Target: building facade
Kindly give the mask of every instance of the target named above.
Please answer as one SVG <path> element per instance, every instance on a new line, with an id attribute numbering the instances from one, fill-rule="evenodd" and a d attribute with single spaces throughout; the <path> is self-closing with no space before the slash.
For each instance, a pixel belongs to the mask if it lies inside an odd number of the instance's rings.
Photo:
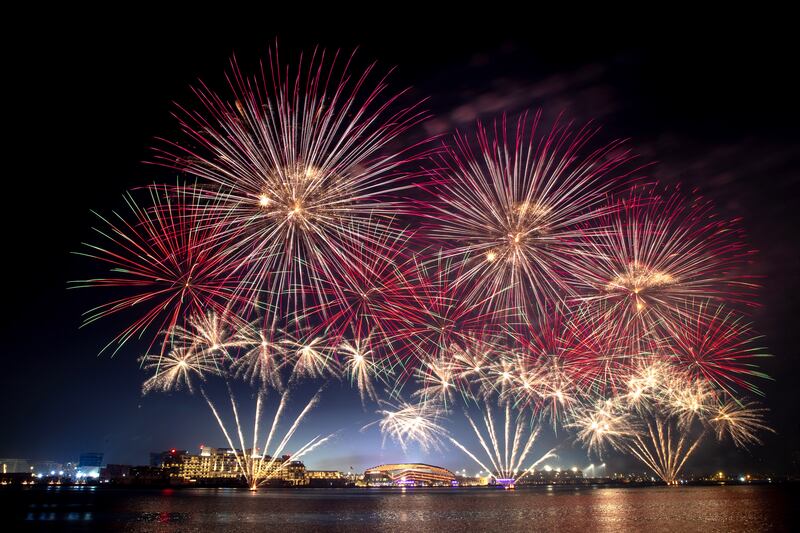
<path id="1" fill-rule="evenodd" d="M 170 476 L 192 482 L 197 481 L 238 481 L 243 477 L 242 458 L 233 449 L 202 446 L 198 455 L 188 453 L 184 450 L 170 450 L 165 452 L 151 453 L 151 463 L 160 460 L 159 466 L 168 471 Z M 291 461 L 290 456 L 286 455 L 276 459 L 266 456 L 262 460 L 260 455 L 247 450 L 252 459 L 261 460 L 262 471 L 259 477 L 267 481 L 295 486 L 299 486 L 307 484 L 305 465 L 299 461 Z"/>
<path id="2" fill-rule="evenodd" d="M 342 472 L 325 470 L 306 470 L 306 484 L 311 487 L 344 487 L 352 483 L 348 479 Z"/>

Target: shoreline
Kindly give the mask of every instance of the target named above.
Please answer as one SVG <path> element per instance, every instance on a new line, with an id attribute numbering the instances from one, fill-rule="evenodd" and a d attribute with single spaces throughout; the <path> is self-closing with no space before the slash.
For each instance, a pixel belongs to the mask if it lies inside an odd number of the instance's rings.
<path id="1" fill-rule="evenodd" d="M 672 486 L 658 482 L 627 482 L 540 484 L 518 485 L 513 492 L 544 490 L 543 491 L 620 488 L 667 488 L 700 487 L 795 486 L 800 485 L 800 480 L 783 479 L 768 481 L 726 482 L 692 481 Z M 248 487 L 243 485 L 212 485 L 184 484 L 178 485 L 124 484 L 102 483 L 98 484 L 38 484 L 28 485 L 14 484 L 0 487 L 0 492 L 13 491 L 89 491 L 94 492 L 98 490 L 107 491 L 142 490 L 147 491 L 179 491 L 199 489 L 250 492 Z M 428 486 L 390 487 L 344 486 L 330 487 L 287 486 L 263 486 L 256 493 L 277 492 L 376 492 L 406 494 L 410 492 L 446 492 L 450 493 L 465 492 L 506 492 L 499 484 L 486 486 Z"/>

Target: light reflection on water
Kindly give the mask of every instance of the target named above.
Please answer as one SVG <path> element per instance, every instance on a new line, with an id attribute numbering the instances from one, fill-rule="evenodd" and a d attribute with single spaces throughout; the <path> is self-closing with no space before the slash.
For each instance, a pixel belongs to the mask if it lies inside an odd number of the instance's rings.
<path id="1" fill-rule="evenodd" d="M 657 531 L 772 531 L 791 530 L 789 522 L 800 492 L 796 486 L 728 486 L 724 487 L 572 488 L 522 489 L 513 492 L 488 490 L 410 489 L 406 491 L 345 489 L 341 490 L 263 490 L 254 495 L 245 490 L 228 489 L 142 490 L 110 489 L 90 491 L 61 488 L 57 490 L 21 490 L 0 492 L 5 517 L 15 517 L 21 529 L 36 530 L 105 531 L 111 530 L 172 532 L 217 530 L 233 532 L 266 531 L 393 531 L 434 532 L 499 530 L 508 531 L 551 530 L 591 532 Z"/>

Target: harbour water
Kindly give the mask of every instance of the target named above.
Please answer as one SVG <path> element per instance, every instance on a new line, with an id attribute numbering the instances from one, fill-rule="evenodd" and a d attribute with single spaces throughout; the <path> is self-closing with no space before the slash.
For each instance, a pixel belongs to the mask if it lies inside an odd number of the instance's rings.
<path id="1" fill-rule="evenodd" d="M 545 487 L 509 491 L 482 489 L 268 489 L 253 493 L 240 489 L 176 489 L 150 490 L 55 487 L 48 489 L 17 489 L 0 491 L 3 523 L 13 522 L 14 527 L 3 531 L 92 531 L 171 532 L 218 531 L 232 532 L 271 531 L 380 531 L 385 532 L 546 531 L 617 532 L 625 531 L 676 532 L 798 531 L 794 522 L 800 503 L 800 488 L 796 485 L 597 488 Z"/>

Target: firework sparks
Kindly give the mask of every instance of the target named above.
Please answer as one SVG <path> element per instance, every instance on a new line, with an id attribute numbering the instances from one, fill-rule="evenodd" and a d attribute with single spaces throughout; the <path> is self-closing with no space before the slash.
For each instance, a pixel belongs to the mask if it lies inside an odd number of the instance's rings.
<path id="1" fill-rule="evenodd" d="M 143 383 L 143 393 L 148 393 L 154 391 L 166 392 L 180 390 L 185 388 L 194 393 L 193 380 L 204 381 L 206 374 L 214 374 L 218 372 L 217 366 L 208 361 L 203 355 L 188 347 L 173 347 L 164 357 L 160 354 L 148 355 L 142 358 L 143 369 L 155 373 Z"/>
<path id="2" fill-rule="evenodd" d="M 600 401 L 599 403 L 591 408 L 579 409 L 575 415 L 573 420 L 568 426 L 577 430 L 577 439 L 585 445 L 589 452 L 602 456 L 603 450 L 609 446 L 615 449 L 621 449 L 621 440 L 630 436 L 632 431 L 625 413 L 619 411 L 613 400 Z"/>
<path id="3" fill-rule="evenodd" d="M 141 207 L 130 193 L 124 196 L 131 217 L 115 213 L 109 219 L 97 214 L 104 227 L 94 228 L 104 244 L 84 244 L 88 251 L 78 253 L 110 267 L 112 276 L 70 282 L 73 288 L 84 287 L 115 288 L 125 294 L 85 313 L 84 325 L 118 313 L 141 310 L 140 314 L 107 345 L 118 344 L 118 348 L 132 338 L 144 336 L 148 330 L 155 330 L 148 352 L 159 333 L 182 324 L 190 314 L 203 313 L 209 308 L 221 313 L 224 308 L 219 302 L 232 302 L 236 281 L 231 266 L 222 258 L 222 250 L 214 243 L 206 223 L 210 220 L 222 220 L 212 204 L 196 204 L 183 187 L 152 186 L 148 188 L 150 207 Z M 166 351 L 166 338 L 160 352 Z"/>
<path id="4" fill-rule="evenodd" d="M 200 314 L 195 314 L 189 317 L 187 327 L 176 326 L 168 332 L 168 337 L 172 340 L 173 344 L 193 347 L 196 350 L 201 351 L 210 358 L 223 358 L 227 360 L 233 360 L 230 350 L 239 346 L 240 342 L 236 335 L 236 331 L 238 317 L 233 316 L 228 313 L 220 315 L 212 311 Z"/>
<path id="5" fill-rule="evenodd" d="M 362 429 L 377 424 L 382 434 L 391 437 L 405 451 L 411 443 L 416 443 L 423 452 L 441 449 L 442 443 L 441 439 L 449 433 L 439 422 L 443 412 L 441 408 L 436 402 L 426 401 L 411 403 L 402 401 L 397 404 L 384 402 L 385 408 L 376 412 L 382 417 L 377 421 L 369 424 Z"/>
<path id="6" fill-rule="evenodd" d="M 374 65 L 354 76 L 351 57 L 342 61 L 338 54 L 329 59 L 324 52 L 315 52 L 306 63 L 302 58 L 297 68 L 284 68 L 277 56 L 270 51 L 269 72 L 248 79 L 232 61 L 231 96 L 226 99 L 203 85 L 194 91 L 202 107 L 201 112 L 180 108 L 178 115 L 186 142 L 167 142 L 155 158 L 158 163 L 183 171 L 218 186 L 198 188 L 197 195 L 212 200 L 225 215 L 224 224 L 212 224 L 216 239 L 226 242 L 225 259 L 236 264 L 242 279 L 237 292 L 256 307 L 265 306 L 279 316 L 302 311 L 311 295 L 324 302 L 321 285 L 314 281 L 321 274 L 332 276 L 335 263 L 357 266 L 350 257 L 340 251 L 376 235 L 392 234 L 391 221 L 396 209 L 390 195 L 408 186 L 400 169 L 406 155 L 390 150 L 391 143 L 426 116 L 415 106 L 393 110 L 401 94 L 387 95 L 385 78 L 378 79 L 371 90 Z"/>
<path id="7" fill-rule="evenodd" d="M 415 107 L 399 108 L 400 94 L 388 94 L 385 77 L 372 82 L 373 66 L 356 75 L 350 59 L 318 52 L 292 69 L 271 54 L 267 71 L 248 79 L 233 61 L 228 98 L 202 86 L 195 91 L 201 108 L 178 110 L 182 139 L 162 145 L 155 161 L 198 179 L 192 186 L 150 186 L 148 207 L 125 195 L 130 214 L 101 217 L 100 244 L 88 244 L 85 255 L 111 268 L 112 275 L 75 282 L 73 286 L 114 288 L 121 295 L 85 313 L 85 324 L 128 310 L 139 313 L 108 345 L 121 345 L 155 331 L 165 336 L 158 351 L 151 340 L 141 363 L 152 375 L 143 383 L 143 392 L 200 391 L 253 490 L 286 466 L 280 457 L 305 417 L 319 403 L 319 393 L 308 402 L 281 438 L 278 429 L 289 407 L 289 390 L 303 380 L 348 379 L 363 401 L 379 401 L 379 431 L 405 449 L 414 442 L 425 452 L 451 443 L 502 483 L 514 484 L 554 452 L 530 462 L 540 432 L 568 429 L 595 455 L 608 448 L 634 456 L 667 483 L 674 484 L 708 430 L 741 446 L 759 442 L 766 410 L 736 396 L 738 390 L 759 393 L 751 378 L 766 378 L 752 362 L 760 353 L 751 327 L 739 317 L 742 305 L 753 305 L 753 285 L 740 269 L 749 255 L 737 222 L 716 217 L 709 202 L 637 183 L 624 197 L 615 196 L 631 175 L 632 156 L 620 141 L 591 150 L 596 127 L 556 123 L 550 132 L 539 136 L 541 114 L 477 127 L 477 147 L 463 134 L 432 156 L 428 183 L 416 184 L 407 164 L 421 154 L 417 147 L 402 148 L 401 137 L 425 116 Z M 251 447 L 246 448 L 243 418 L 231 381 L 240 378 L 256 390 Z M 441 423 L 460 403 L 478 446 L 471 448 L 451 435 Z M 417 389 L 406 394 L 417 403 L 381 401 L 375 387 L 380 381 L 394 399 L 413 375 Z M 268 391 L 281 397 L 265 436 L 260 426 Z M 207 389 L 210 375 L 220 378 L 228 392 L 225 402 L 215 403 Z M 331 438 L 316 436 L 297 450 L 296 460 Z M 411 220 L 423 220 L 419 228 L 404 226 Z"/>
<path id="8" fill-rule="evenodd" d="M 683 312 L 677 322 L 677 327 L 668 340 L 668 346 L 675 364 L 686 370 L 695 379 L 701 379 L 716 387 L 732 394 L 735 387 L 760 394 L 759 389 L 747 379 L 751 377 L 768 378 L 766 374 L 758 371 L 752 361 L 757 358 L 767 356 L 762 349 L 754 345 L 757 338 L 750 326 L 739 317 L 720 306 L 710 308 L 706 305 L 695 306 L 689 305 L 687 311 Z"/>
<path id="9" fill-rule="evenodd" d="M 293 360 L 293 368 L 292 377 L 296 379 L 305 377 L 310 378 L 318 378 L 337 375 L 337 369 L 331 348 L 327 346 L 323 337 L 316 337 L 304 339 L 296 339 L 289 337 L 282 340 Z"/>
<path id="10" fill-rule="evenodd" d="M 493 413 L 494 409 L 485 398 L 481 410 L 483 428 L 465 411 L 465 416 L 478 441 L 486 459 L 482 460 L 466 446 L 451 436 L 448 436 L 449 441 L 474 461 L 483 469 L 489 471 L 495 479 L 502 483 L 508 483 L 512 485 L 541 462 L 553 454 L 553 449 L 533 464 L 525 466 L 525 462 L 531 452 L 540 431 L 538 426 L 532 427 L 531 422 L 524 417 L 523 413 L 512 409 L 510 402 L 503 402 L 500 407 L 501 419 L 496 421 Z"/>
<path id="11" fill-rule="evenodd" d="M 751 444 L 762 444 L 757 434 L 760 431 L 775 432 L 764 421 L 764 416 L 769 410 L 758 407 L 754 402 L 741 403 L 733 399 L 729 399 L 717 408 L 710 419 L 711 424 L 714 428 L 718 439 L 722 440 L 725 436 L 729 436 L 737 446 L 744 448 Z"/>
<path id="12" fill-rule="evenodd" d="M 378 366 L 373 360 L 373 351 L 365 348 L 371 344 L 367 341 L 357 339 L 352 342 L 345 341 L 340 346 L 340 351 L 344 353 L 346 358 L 345 365 L 346 372 L 350 380 L 351 384 L 356 384 L 363 403 L 367 397 L 376 400 L 377 396 L 372 381 L 378 374 L 380 370 Z"/>
<path id="13" fill-rule="evenodd" d="M 569 258 L 573 255 L 580 225 L 605 212 L 604 195 L 616 186 L 615 173 L 630 157 L 619 141 L 593 152 L 584 150 L 596 131 L 591 125 L 574 131 L 557 123 L 547 135 L 537 141 L 537 132 L 542 113 L 537 113 L 531 122 L 526 115 L 519 119 L 515 128 L 506 124 L 506 119 L 488 128 L 478 123 L 477 136 L 480 152 L 476 156 L 467 137 L 456 135 L 453 147 L 444 152 L 432 182 L 423 188 L 433 196 L 433 201 L 424 202 L 421 210 L 430 221 L 429 235 L 446 243 L 445 257 L 461 257 L 468 253 L 467 263 L 458 281 L 467 285 L 466 297 L 474 302 L 494 303 L 499 300 L 503 311 L 526 312 L 532 302 L 542 310 L 548 301 L 559 301 L 572 291 L 563 274 L 572 270 Z"/>
<path id="14" fill-rule="evenodd" d="M 463 298 L 463 294 L 454 283 L 459 275 L 460 263 L 445 259 L 439 252 L 434 252 L 426 262 L 427 253 L 412 257 L 406 278 L 407 282 L 398 293 L 397 304 L 393 309 L 394 322 L 398 324 L 392 346 L 399 352 L 405 372 L 398 377 L 403 378 L 411 374 L 411 370 L 426 362 L 450 360 L 446 352 L 452 346 L 465 344 L 472 336 L 484 334 L 488 324 L 492 324 L 493 313 L 479 313 L 474 306 Z M 449 362 L 440 370 L 448 371 Z"/>
<path id="15" fill-rule="evenodd" d="M 260 383 L 256 398 L 255 414 L 252 424 L 252 446 L 248 449 L 246 445 L 244 422 L 241 417 L 239 405 L 229 380 L 229 371 L 217 359 L 213 359 L 213 351 L 203 348 L 196 342 L 186 345 L 181 337 L 166 356 L 155 355 L 144 357 L 144 369 L 155 370 L 155 374 L 146 380 L 143 386 L 143 392 L 160 391 L 168 392 L 185 388 L 192 392 L 199 390 L 235 457 L 243 477 L 251 490 L 255 490 L 266 481 L 282 474 L 287 462 L 281 456 L 303 420 L 319 401 L 319 392 L 311 398 L 269 455 L 268 450 L 278 434 L 278 428 L 284 417 L 289 400 L 289 389 L 284 390 L 264 441 L 263 448 L 259 454 L 260 429 L 267 389 Z M 219 405 L 214 401 L 203 383 L 207 375 L 219 376 L 224 381 L 230 406 L 230 415 L 233 422 L 226 422 Z M 292 460 L 297 460 L 328 441 L 333 435 L 325 437 L 318 435 L 301 446 L 292 456 Z M 206 343 L 214 342 L 215 337 L 200 335 L 201 339 Z M 215 317 L 211 314 L 203 316 L 211 323 L 216 324 Z M 220 344 L 214 350 L 224 350 Z M 230 363 L 232 371 L 237 363 Z M 204 327 L 203 332 L 207 333 L 210 329 Z M 195 332 L 193 339 L 199 337 Z"/>
<path id="16" fill-rule="evenodd" d="M 426 361 L 417 372 L 417 378 L 422 387 L 414 395 L 420 397 L 422 401 L 434 400 L 442 403 L 445 408 L 448 404 L 452 404 L 454 397 L 458 392 L 454 378 L 453 369 L 449 359 L 442 357 L 434 360 Z"/>
<path id="17" fill-rule="evenodd" d="M 280 391 L 283 387 L 280 371 L 286 363 L 286 346 L 275 338 L 274 333 L 259 328 L 255 322 L 238 329 L 232 344 L 247 348 L 230 364 L 235 377 L 244 379 L 252 385 L 257 382 L 264 386 L 268 386 Z"/>
<path id="18" fill-rule="evenodd" d="M 618 336 L 630 339 L 634 350 L 656 350 L 652 337 L 655 329 L 656 338 L 673 335 L 680 330 L 680 321 L 691 309 L 700 310 L 702 305 L 712 300 L 749 302 L 749 293 L 753 285 L 734 271 L 749 253 L 745 250 L 735 223 L 715 217 L 709 204 L 698 199 L 688 204 L 681 195 L 661 196 L 654 192 L 645 196 L 636 188 L 612 210 L 597 221 L 596 226 L 588 226 L 583 239 L 588 247 L 575 250 L 575 262 L 581 302 L 585 303 L 608 324 L 616 328 Z"/>

